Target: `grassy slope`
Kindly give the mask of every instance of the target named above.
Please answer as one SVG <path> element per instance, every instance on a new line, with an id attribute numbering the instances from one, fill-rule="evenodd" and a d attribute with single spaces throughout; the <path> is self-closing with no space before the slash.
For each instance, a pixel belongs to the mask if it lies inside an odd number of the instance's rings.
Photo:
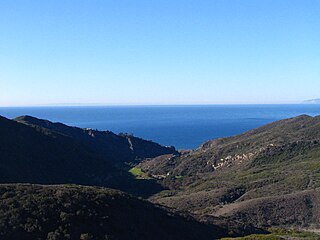
<path id="1" fill-rule="evenodd" d="M 320 235 L 316 233 L 304 231 L 291 230 L 279 229 L 269 229 L 271 233 L 269 234 L 254 234 L 243 237 L 227 238 L 222 238 L 222 240 L 230 240 L 234 239 L 239 240 L 283 240 L 287 239 L 304 240 L 318 240 L 320 239 Z"/>
<path id="2" fill-rule="evenodd" d="M 154 163 L 146 161 L 139 165 L 142 171 L 153 174 L 161 173 L 170 175 L 161 181 L 165 186 L 171 187 L 171 191 L 163 192 L 153 197 L 153 201 L 175 208 L 191 211 L 203 217 L 207 215 L 234 217 L 232 221 L 243 221 L 265 227 L 275 225 L 292 226 L 294 222 L 298 225 L 319 225 L 317 218 L 319 205 L 317 198 L 318 194 L 308 192 L 296 201 L 291 201 L 292 206 L 285 201 L 301 195 L 294 195 L 305 190 L 316 189 L 320 187 L 320 117 L 299 116 L 300 117 L 279 121 L 234 137 L 209 141 L 197 150 L 172 159 L 160 159 L 161 169 L 154 168 L 150 170 L 149 166 L 155 166 Z M 298 214 L 292 219 L 288 218 L 291 214 L 289 210 L 299 209 L 310 198 L 312 203 L 310 216 L 303 216 L 304 212 Z M 258 211 L 266 202 L 275 209 L 286 209 L 279 215 L 272 215 L 271 222 L 265 219 L 271 212 Z M 279 204 L 279 196 L 284 198 L 283 203 Z M 221 167 L 213 169 L 221 163 L 225 164 Z M 230 208 L 234 211 L 221 211 Z M 250 207 L 256 210 L 250 212 Z"/>

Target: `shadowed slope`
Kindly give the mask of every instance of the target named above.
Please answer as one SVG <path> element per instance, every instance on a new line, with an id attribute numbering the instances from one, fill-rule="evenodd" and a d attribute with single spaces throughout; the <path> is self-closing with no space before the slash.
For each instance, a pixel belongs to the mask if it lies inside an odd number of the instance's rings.
<path id="1" fill-rule="evenodd" d="M 46 183 L 77 183 L 84 184 L 111 185 L 115 184 L 114 179 L 118 181 L 122 173 L 110 163 L 96 154 L 96 153 L 86 146 L 66 136 L 41 128 L 37 129 L 0 117 L 0 182 L 23 182 Z"/>
<path id="2" fill-rule="evenodd" d="M 152 180 L 148 181 L 137 181 L 131 174 L 124 170 L 119 169 L 115 164 L 86 142 L 57 132 L 46 128 L 31 126 L 0 117 L 0 183 L 35 183 L 46 184 L 69 183 L 104 186 L 116 188 L 141 196 L 147 196 L 155 193 L 161 190 L 161 186 Z M 117 143 L 112 142 L 111 147 Z M 115 154 L 114 157 L 122 157 Z M 75 130 L 80 132 L 80 129 Z M 120 146 L 113 146 L 117 148 Z M 67 129 L 71 128 L 66 126 Z"/>
<path id="3" fill-rule="evenodd" d="M 0 185 L 0 238 L 8 240 L 25 239 L 23 240 L 46 239 L 79 239 L 102 240 L 106 239 L 111 240 L 147 240 L 151 239 L 158 240 L 174 240 L 178 239 L 191 240 L 201 239 L 206 240 L 212 240 L 226 234 L 224 230 L 218 227 L 201 224 L 190 218 L 187 219 L 165 209 L 155 206 L 148 202 L 140 200 L 118 191 L 103 188 L 78 186 L 56 186 L 22 185 L 16 184 L 14 185 Z"/>
<path id="4" fill-rule="evenodd" d="M 15 121 L 29 125 L 36 128 L 40 127 L 72 138 L 76 141 L 86 145 L 86 146 L 91 148 L 97 153 L 106 158 L 110 161 L 120 166 L 122 164 L 126 162 L 133 162 L 142 160 L 146 158 L 151 158 L 166 154 L 178 154 L 173 147 L 165 147 L 151 141 L 149 141 L 129 135 L 117 135 L 110 131 L 101 131 L 90 129 L 84 129 L 76 127 L 71 127 L 61 123 L 54 123 L 47 120 L 38 119 L 30 116 L 22 116 L 15 119 Z"/>

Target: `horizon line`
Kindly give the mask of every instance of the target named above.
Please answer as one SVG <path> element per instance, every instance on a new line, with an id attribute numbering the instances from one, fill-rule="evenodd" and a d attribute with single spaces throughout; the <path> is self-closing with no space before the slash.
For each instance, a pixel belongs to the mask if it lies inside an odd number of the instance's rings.
<path id="1" fill-rule="evenodd" d="M 178 106 L 213 106 L 222 105 L 220 106 L 227 105 L 317 105 L 317 103 L 309 103 L 301 102 L 299 103 L 200 103 L 172 104 L 57 104 L 25 105 L 11 105 L 1 106 L 0 104 L 0 108 L 17 108 L 38 107 L 153 107 L 160 106 L 158 107 L 165 106 L 173 106 L 171 107 Z"/>

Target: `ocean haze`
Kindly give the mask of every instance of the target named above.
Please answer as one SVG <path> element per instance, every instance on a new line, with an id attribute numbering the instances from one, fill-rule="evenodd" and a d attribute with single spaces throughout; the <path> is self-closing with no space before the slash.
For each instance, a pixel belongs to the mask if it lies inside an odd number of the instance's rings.
<path id="1" fill-rule="evenodd" d="M 280 119 L 292 117 L 303 114 L 307 114 L 313 116 L 320 114 L 320 109 L 319 105 L 315 105 L 297 104 L 298 105 L 210 105 L 176 106 L 114 106 L 110 107 L 102 106 L 78 107 L 74 106 L 70 107 L 12 107 L 0 108 L 0 115 L 10 118 L 14 118 L 23 115 L 28 115 L 56 122 L 61 122 L 73 126 L 103 130 L 110 130 L 116 133 L 125 132 L 132 133 L 136 136 L 155 141 L 164 145 L 172 145 L 179 149 L 194 149 L 204 142 L 211 139 L 235 135 L 246 131 Z"/>

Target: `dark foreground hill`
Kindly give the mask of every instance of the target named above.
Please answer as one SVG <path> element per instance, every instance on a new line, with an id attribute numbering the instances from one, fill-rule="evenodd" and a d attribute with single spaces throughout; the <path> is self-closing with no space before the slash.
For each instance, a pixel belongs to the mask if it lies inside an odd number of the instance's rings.
<path id="1" fill-rule="evenodd" d="M 221 228 L 210 225 L 201 224 L 190 218 L 185 218 L 163 208 L 153 205 L 146 201 L 140 200 L 118 191 L 104 188 L 63 185 L 49 186 L 12 184 L 14 185 L 0 185 L 0 239 L 13 240 L 31 240 L 42 239 L 58 240 L 70 239 L 93 240 L 164 240 L 199 240 L 212 240 L 226 234 Z"/>
<path id="2" fill-rule="evenodd" d="M 179 156 L 164 156 L 142 162 L 135 168 L 140 168 L 144 176 L 156 178 L 162 185 L 169 187 L 172 191 L 165 191 L 151 198 L 155 202 L 182 210 L 186 210 L 198 215 L 200 219 L 215 219 L 210 217 L 226 217 L 231 222 L 241 222 L 245 225 L 250 223 L 258 227 L 266 228 L 275 226 L 286 227 L 293 227 L 316 228 L 320 227 L 319 213 L 320 213 L 319 195 L 320 183 L 320 117 L 312 117 L 304 115 L 297 117 L 278 121 L 236 136 L 208 141 L 199 148 Z"/>

